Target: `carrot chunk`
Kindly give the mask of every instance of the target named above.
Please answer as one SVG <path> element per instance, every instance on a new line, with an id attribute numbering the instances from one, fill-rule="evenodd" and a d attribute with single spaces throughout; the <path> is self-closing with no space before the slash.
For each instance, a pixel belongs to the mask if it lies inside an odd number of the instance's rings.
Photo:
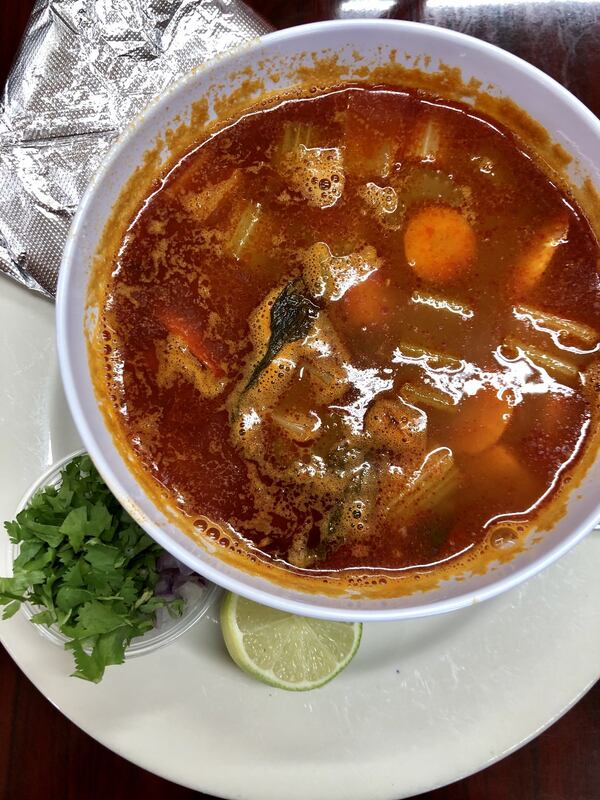
<path id="1" fill-rule="evenodd" d="M 520 461 L 515 453 L 508 446 L 501 444 L 496 444 L 473 457 L 472 464 L 476 466 L 473 472 L 474 480 L 480 491 L 484 492 L 488 496 L 511 496 L 514 500 L 519 499 L 528 503 L 532 501 L 540 490 L 539 482 L 535 477 Z"/>
<path id="2" fill-rule="evenodd" d="M 346 292 L 341 301 L 349 320 L 359 326 L 366 326 L 378 322 L 389 310 L 389 290 L 379 272 L 374 272 L 372 275 Z"/>
<path id="3" fill-rule="evenodd" d="M 170 308 L 164 308 L 159 310 L 157 315 L 160 322 L 167 330 L 171 334 L 179 338 L 193 355 L 210 369 L 215 377 L 221 378 L 227 375 L 209 345 L 196 328 L 182 313 Z"/>
<path id="4" fill-rule="evenodd" d="M 442 284 L 456 279 L 469 267 L 476 254 L 476 237 L 470 225 L 460 212 L 452 208 L 440 206 L 430 206 L 419 211 L 410 219 L 404 235 L 404 248 L 407 261 L 418 276 L 429 283 Z"/>
<path id="5" fill-rule="evenodd" d="M 451 440 L 451 446 L 457 452 L 472 454 L 478 453 L 490 447 L 500 440 L 512 416 L 512 409 L 505 400 L 499 398 L 493 389 L 486 389 L 473 396 L 463 399 L 459 405 L 456 420 L 452 425 Z"/>

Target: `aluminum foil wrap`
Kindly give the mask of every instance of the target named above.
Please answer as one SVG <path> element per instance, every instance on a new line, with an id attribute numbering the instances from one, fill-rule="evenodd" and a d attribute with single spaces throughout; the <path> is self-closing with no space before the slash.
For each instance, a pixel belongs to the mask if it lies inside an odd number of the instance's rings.
<path id="1" fill-rule="evenodd" d="M 3 92 L 0 108 L 0 271 L 52 299 L 55 292 L 60 261 L 70 222 L 82 193 L 114 138 L 143 107 L 177 78 L 199 64 L 250 38 L 268 31 L 268 26 L 239 0 L 38 0 Z"/>

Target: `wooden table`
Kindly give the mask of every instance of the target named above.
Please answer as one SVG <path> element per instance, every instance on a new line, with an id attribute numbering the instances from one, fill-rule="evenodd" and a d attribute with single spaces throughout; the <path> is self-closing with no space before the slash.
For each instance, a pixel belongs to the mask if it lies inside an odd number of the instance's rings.
<path id="1" fill-rule="evenodd" d="M 275 26 L 282 27 L 328 18 L 387 17 L 422 21 L 456 29 L 495 43 L 530 61 L 560 81 L 600 116 L 600 2 L 539 0 L 505 3 L 490 0 L 327 0 L 255 0 L 250 4 Z M 70 723 L 38 693 L 0 647 L 0 789 L 2 800 L 155 800 L 181 800 L 202 795 L 169 783 L 132 765 L 102 747 Z M 422 796 L 425 800 L 600 800 L 600 683 L 574 709 L 536 740 L 502 762 L 466 780 Z M 33 4 L 33 0 L 0 0 L 0 82 L 2 86 Z"/>

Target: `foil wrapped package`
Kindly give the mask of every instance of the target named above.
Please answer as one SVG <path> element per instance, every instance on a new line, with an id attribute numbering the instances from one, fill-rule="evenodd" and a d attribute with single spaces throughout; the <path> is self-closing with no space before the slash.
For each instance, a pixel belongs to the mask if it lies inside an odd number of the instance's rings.
<path id="1" fill-rule="evenodd" d="M 113 140 L 142 108 L 176 79 L 195 66 L 270 28 L 239 0 L 38 0 L 3 92 L 0 108 L 0 271 L 50 299 L 54 296 L 63 247 L 78 201 Z"/>

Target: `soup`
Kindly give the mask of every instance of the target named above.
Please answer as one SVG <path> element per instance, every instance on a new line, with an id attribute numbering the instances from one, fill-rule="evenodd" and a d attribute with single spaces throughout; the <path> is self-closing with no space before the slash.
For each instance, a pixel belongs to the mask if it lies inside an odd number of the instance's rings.
<path id="1" fill-rule="evenodd" d="M 591 437 L 592 411 L 600 385 L 597 357 L 600 322 L 597 240 L 578 206 L 507 129 L 469 107 L 417 91 L 384 86 L 344 85 L 261 105 L 210 134 L 162 176 L 130 224 L 115 258 L 100 317 L 104 351 L 101 392 L 109 396 L 120 432 L 144 470 L 187 518 L 225 550 L 234 547 L 264 561 L 307 574 L 420 574 L 488 553 L 490 560 L 513 550 L 569 481 Z"/>

